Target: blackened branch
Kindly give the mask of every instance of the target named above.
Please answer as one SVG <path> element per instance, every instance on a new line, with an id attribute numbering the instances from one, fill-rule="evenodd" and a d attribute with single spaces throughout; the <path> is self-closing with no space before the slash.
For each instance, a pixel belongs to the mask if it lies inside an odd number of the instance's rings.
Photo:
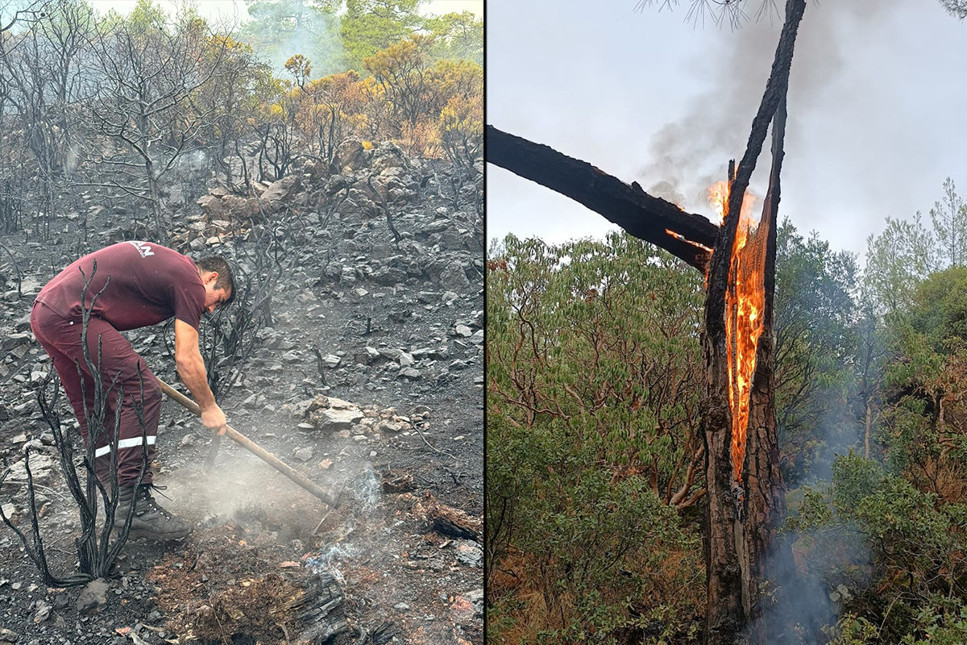
<path id="1" fill-rule="evenodd" d="M 713 248 L 720 229 L 701 215 L 686 212 L 672 203 L 644 192 L 637 184 L 629 185 L 586 162 L 569 157 L 546 146 L 507 133 L 487 125 L 485 156 L 487 161 L 577 201 L 621 227 L 630 234 L 666 250 L 703 272 L 709 259 L 709 248 Z"/>

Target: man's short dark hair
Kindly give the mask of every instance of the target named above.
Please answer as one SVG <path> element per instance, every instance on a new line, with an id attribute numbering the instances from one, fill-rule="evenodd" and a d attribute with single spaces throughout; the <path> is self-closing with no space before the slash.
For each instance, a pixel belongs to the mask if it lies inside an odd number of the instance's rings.
<path id="1" fill-rule="evenodd" d="M 215 284 L 216 289 L 228 290 L 229 296 L 223 304 L 228 305 L 234 300 L 235 294 L 235 284 L 233 272 L 228 262 L 222 257 L 215 255 L 209 255 L 198 259 L 195 263 L 200 270 L 208 272 L 213 272 L 218 274 Z"/>

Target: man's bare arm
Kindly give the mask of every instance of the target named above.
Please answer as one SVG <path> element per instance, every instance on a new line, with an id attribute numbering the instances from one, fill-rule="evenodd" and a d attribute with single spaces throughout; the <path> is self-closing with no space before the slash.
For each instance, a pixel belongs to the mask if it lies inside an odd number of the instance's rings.
<path id="1" fill-rule="evenodd" d="M 175 319 L 175 355 L 176 365 L 180 378 L 188 387 L 201 410 L 201 418 L 204 425 L 210 429 L 224 428 L 227 423 L 224 413 L 217 404 L 208 384 L 205 364 L 200 352 L 198 331 L 190 325 L 180 319 Z"/>

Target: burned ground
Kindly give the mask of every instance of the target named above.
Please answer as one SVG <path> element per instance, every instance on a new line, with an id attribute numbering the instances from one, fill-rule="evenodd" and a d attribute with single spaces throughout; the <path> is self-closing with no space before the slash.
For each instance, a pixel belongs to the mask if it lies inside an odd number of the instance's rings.
<path id="1" fill-rule="evenodd" d="M 332 509 L 244 450 L 224 440 L 210 468 L 205 466 L 212 440 L 197 420 L 172 401 L 165 401 L 158 443 L 156 483 L 167 486 L 161 504 L 194 522 L 194 533 L 183 541 L 162 546 L 135 540 L 126 545 L 105 590 L 47 587 L 12 529 L 0 529 L 0 643 L 256 643 L 335 642 L 482 643 L 482 555 L 479 524 L 483 509 L 482 189 L 479 173 L 406 157 L 390 145 L 358 151 L 336 172 L 311 165 L 267 187 L 257 201 L 214 190 L 198 203 L 171 190 L 175 224 L 170 245 L 196 257 L 208 251 L 234 253 L 257 233 L 270 235 L 283 252 L 270 315 L 234 383 L 225 382 L 218 397 L 231 425 L 340 498 L 341 504 Z M 36 403 L 36 390 L 50 364 L 29 333 L 29 305 L 42 284 L 80 253 L 117 240 L 142 238 L 122 209 L 92 198 L 83 219 L 94 242 L 85 250 L 74 213 L 55 223 L 53 239 L 41 242 L 21 233 L 3 238 L 11 260 L 3 266 L 3 361 L 0 365 L 0 451 L 10 472 L 0 491 L 4 512 L 23 528 L 30 524 L 22 464 L 29 445 L 43 532 L 54 573 L 71 573 L 76 567 L 77 511 L 60 472 L 52 434 Z M 171 328 L 160 326 L 128 334 L 134 346 L 162 380 L 177 383 L 170 351 Z M 66 426 L 74 419 L 62 396 L 59 406 Z"/>

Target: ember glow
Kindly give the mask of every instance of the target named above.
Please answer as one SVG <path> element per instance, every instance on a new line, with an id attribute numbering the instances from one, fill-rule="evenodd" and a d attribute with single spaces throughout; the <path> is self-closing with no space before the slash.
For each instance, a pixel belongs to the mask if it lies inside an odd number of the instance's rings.
<path id="1" fill-rule="evenodd" d="M 684 242 L 704 251 L 711 253 L 713 249 L 699 243 L 691 241 L 684 236 L 677 232 L 669 229 L 665 229 L 665 233 L 670 236 L 680 241 Z"/>
<path id="2" fill-rule="evenodd" d="M 732 420 L 731 455 L 735 482 L 741 482 L 749 417 L 751 388 L 756 366 L 757 344 L 763 329 L 763 315 L 765 304 L 764 275 L 766 251 L 767 227 L 761 226 L 751 215 L 755 198 L 747 193 L 744 198 L 732 251 L 729 281 L 725 305 L 729 394 Z M 728 185 L 720 181 L 710 192 L 710 202 L 714 198 L 723 219 L 728 199 Z"/>

